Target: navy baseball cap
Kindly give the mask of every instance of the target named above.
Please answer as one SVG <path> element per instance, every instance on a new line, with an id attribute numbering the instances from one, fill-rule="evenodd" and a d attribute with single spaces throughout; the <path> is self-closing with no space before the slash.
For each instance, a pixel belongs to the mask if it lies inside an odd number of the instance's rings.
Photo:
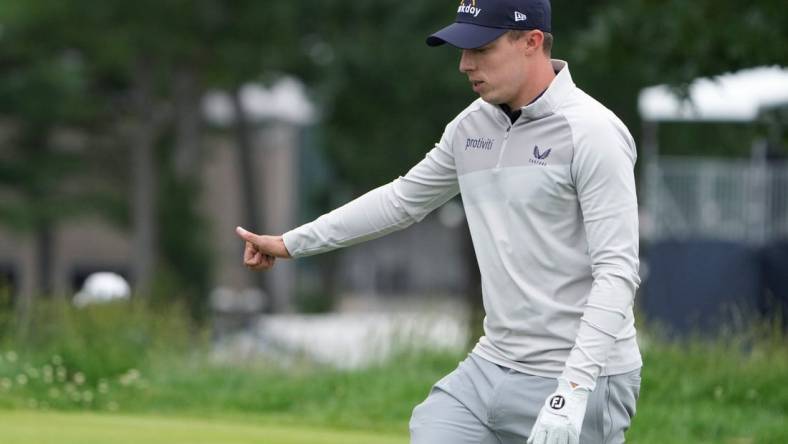
<path id="1" fill-rule="evenodd" d="M 461 0 L 455 22 L 431 35 L 425 41 L 430 46 L 437 46 L 447 43 L 458 48 L 465 49 L 479 48 L 495 40 L 509 30 L 540 30 L 544 32 L 551 32 L 551 9 L 550 0 Z"/>

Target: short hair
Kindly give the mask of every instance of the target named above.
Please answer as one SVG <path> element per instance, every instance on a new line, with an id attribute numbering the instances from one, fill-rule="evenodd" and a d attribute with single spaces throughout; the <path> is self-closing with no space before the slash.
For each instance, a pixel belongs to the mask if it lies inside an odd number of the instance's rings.
<path id="1" fill-rule="evenodd" d="M 544 37 L 543 44 L 543 50 L 545 54 L 550 55 L 552 50 L 554 39 L 553 35 L 548 32 L 543 32 Z M 528 30 L 510 30 L 506 33 L 511 41 L 517 40 L 530 31 Z"/>

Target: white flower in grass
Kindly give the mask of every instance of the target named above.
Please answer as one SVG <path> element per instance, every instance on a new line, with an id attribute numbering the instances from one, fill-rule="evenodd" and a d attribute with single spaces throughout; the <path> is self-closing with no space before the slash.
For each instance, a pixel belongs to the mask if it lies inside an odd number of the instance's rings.
<path id="1" fill-rule="evenodd" d="M 53 355 L 51 359 L 52 364 L 53 364 L 56 366 L 61 366 L 63 362 L 62 358 L 58 355 Z"/>
<path id="2" fill-rule="evenodd" d="M 28 379 L 27 375 L 23 374 L 20 374 L 16 376 L 16 381 L 18 385 L 23 386 L 27 384 L 28 380 Z"/>
<path id="3" fill-rule="evenodd" d="M 101 394 L 105 394 L 109 392 L 109 385 L 106 380 L 100 380 L 98 386 L 98 392 Z"/>
<path id="4" fill-rule="evenodd" d="M 85 383 L 86 379 L 84 374 L 80 372 L 78 372 L 73 375 L 73 381 L 79 386 L 83 385 Z"/>
<path id="5" fill-rule="evenodd" d="M 12 381 L 8 378 L 3 378 L 1 379 L 0 380 L 0 388 L 1 388 L 6 391 L 11 389 L 13 385 Z"/>
<path id="6" fill-rule="evenodd" d="M 31 367 L 33 366 L 29 366 L 26 368 L 26 372 L 30 379 L 38 379 L 40 374 L 37 368 Z"/>
<path id="7" fill-rule="evenodd" d="M 48 396 L 53 399 L 55 399 L 59 398 L 61 394 L 59 389 L 55 388 L 50 388 L 48 391 Z"/>
<path id="8" fill-rule="evenodd" d="M 51 384 L 52 383 L 54 379 L 54 375 L 52 366 L 48 365 L 44 365 L 41 369 L 41 373 L 43 382 L 47 384 Z"/>
<path id="9" fill-rule="evenodd" d="M 135 369 L 130 369 L 124 374 L 119 377 L 119 381 L 123 386 L 128 386 L 139 380 L 140 376 L 140 372 Z"/>
<path id="10" fill-rule="evenodd" d="M 7 361 L 12 363 L 16 362 L 18 358 L 17 354 L 13 351 L 12 350 L 6 352 L 5 357 Z"/>
<path id="11" fill-rule="evenodd" d="M 56 368 L 56 378 L 58 382 L 64 382 L 67 378 L 67 370 L 63 367 L 61 366 Z"/>
<path id="12" fill-rule="evenodd" d="M 716 386 L 714 389 L 714 398 L 717 400 L 721 400 L 723 396 L 724 392 L 724 390 L 722 386 Z"/>
<path id="13" fill-rule="evenodd" d="M 83 402 L 87 403 L 91 403 L 93 401 L 94 397 L 93 393 L 91 391 L 87 390 L 82 393 L 82 398 Z"/>
<path id="14" fill-rule="evenodd" d="M 119 404 L 113 401 L 112 401 L 107 404 L 107 410 L 114 412 L 118 410 L 119 408 Z"/>
<path id="15" fill-rule="evenodd" d="M 64 385 L 64 388 L 67 393 L 72 393 L 76 391 L 76 387 L 75 385 L 71 383 L 68 383 Z"/>

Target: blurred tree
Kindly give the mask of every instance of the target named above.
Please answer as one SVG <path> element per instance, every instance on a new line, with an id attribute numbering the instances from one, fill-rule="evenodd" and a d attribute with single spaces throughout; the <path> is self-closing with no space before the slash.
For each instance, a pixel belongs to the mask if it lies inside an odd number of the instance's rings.
<path id="1" fill-rule="evenodd" d="M 69 0 L 61 2 L 31 1 L 3 5 L 0 14 L 9 35 L 18 28 L 26 30 L 14 42 L 15 51 L 25 54 L 27 62 L 52 59 L 52 54 L 77 54 L 83 68 L 77 77 L 84 89 L 73 103 L 84 106 L 95 101 L 101 109 L 93 117 L 91 133 L 112 141 L 107 144 L 114 151 L 128 152 L 129 157 L 119 176 L 130 179 L 131 213 L 135 291 L 144 296 L 160 281 L 164 287 L 186 299 L 195 318 L 203 318 L 210 285 L 210 253 L 204 243 L 194 241 L 205 236 L 205 226 L 196 210 L 201 154 L 202 125 L 200 99 L 207 87 L 220 87 L 237 92 L 243 83 L 260 79 L 265 72 L 283 72 L 284 60 L 294 60 L 293 41 L 300 39 L 295 18 L 300 8 L 290 3 L 269 5 L 254 1 L 178 0 L 163 2 L 144 0 L 140 2 Z M 257 219 L 260 197 L 249 159 L 254 128 L 246 128 L 242 109 L 237 130 L 242 166 L 248 226 L 262 230 Z M 26 122 L 28 117 L 9 104 L 8 113 Z M 60 71 L 55 67 L 47 72 L 51 77 L 60 80 Z M 38 113 L 48 105 L 28 102 Z M 70 110 L 54 120 L 66 121 L 74 111 Z M 41 43 L 47 51 L 25 51 Z M 175 276 L 158 279 L 153 270 Z M 9 164 L 9 171 L 20 172 Z"/>
<path id="2" fill-rule="evenodd" d="M 587 87 L 588 91 L 613 108 L 632 129 L 639 126 L 636 104 L 638 91 L 645 86 L 665 83 L 675 85 L 678 92 L 684 92 L 691 81 L 698 77 L 709 77 L 750 67 L 788 64 L 788 10 L 782 0 L 761 0 L 745 3 L 730 1 L 701 0 L 690 2 L 680 1 L 628 0 L 621 2 L 607 2 L 595 11 L 588 26 L 579 31 L 568 51 Z"/>
<path id="3" fill-rule="evenodd" d="M 628 65 L 639 68 L 635 72 L 647 83 L 670 83 L 680 85 L 702 76 L 712 76 L 748 67 L 788 63 L 788 11 L 784 2 L 776 0 L 760 0 L 744 4 L 732 1 L 697 0 L 690 3 L 682 1 L 630 0 L 612 3 L 597 16 L 588 32 L 585 44 L 578 54 L 610 66 L 623 61 Z"/>
<path id="4" fill-rule="evenodd" d="M 165 126 L 171 119 L 171 107 L 161 90 L 170 78 L 171 64 L 157 64 L 157 60 L 168 60 L 174 49 L 165 42 L 175 41 L 170 23 L 152 19 L 161 18 L 162 14 L 147 15 L 139 9 L 122 2 L 92 2 L 74 0 L 62 2 L 26 2 L 4 3 L 2 13 L 6 41 L 4 62 L 15 66 L 0 83 L 10 96 L 17 92 L 16 100 L 5 100 L 2 112 L 13 117 L 24 128 L 30 127 L 36 138 L 27 140 L 41 144 L 51 139 L 48 129 L 79 121 L 78 134 L 102 141 L 104 149 L 130 154 L 131 161 L 122 163 L 114 172 L 120 177 L 129 177 L 124 173 L 130 163 L 133 188 L 132 208 L 134 233 L 134 271 L 138 293 L 145 294 L 157 259 L 157 194 L 156 149 Z M 29 157 L 35 152 L 41 153 L 35 160 L 26 162 L 37 174 L 26 174 L 18 165 L 6 164 L 8 170 L 27 180 L 29 187 L 62 190 L 64 178 L 62 157 L 68 154 L 42 148 L 36 151 L 20 146 L 19 154 Z M 36 225 L 51 228 L 51 220 L 64 217 L 63 201 L 58 192 L 38 192 L 46 195 L 61 205 L 44 205 L 47 217 Z M 180 155 L 179 170 L 184 175 L 194 162 L 187 155 Z M 47 292 L 48 268 L 42 265 L 43 289 Z M 44 264 L 52 254 L 41 250 L 37 256 Z M 59 174 L 53 174 L 43 167 L 52 163 Z M 38 242 L 50 249 L 53 242 L 47 238 Z M 203 279 L 209 275 L 204 269 L 193 275 Z M 22 201 L 35 206 L 37 200 L 26 196 Z M 199 227 L 185 219 L 184 229 Z M 198 109 L 182 113 L 191 119 Z M 183 139 L 194 134 L 182 129 Z M 193 127 L 190 122 L 179 127 Z M 82 202 L 96 202 L 84 198 Z"/>
<path id="5" fill-rule="evenodd" d="M 59 47 L 56 36 L 40 33 L 43 24 L 38 21 L 39 5 L 2 3 L 0 15 L 3 19 L 3 30 L 0 41 L 0 113 L 4 118 L 0 128 L 7 136 L 0 150 L 0 188 L 8 193 L 0 203 L 0 223 L 15 231 L 31 233 L 33 237 L 38 280 L 34 292 L 45 295 L 52 294 L 51 272 L 55 246 L 54 231 L 61 220 L 91 211 L 112 213 L 118 204 L 110 194 L 95 186 L 97 177 L 86 174 L 97 167 L 87 154 L 94 151 L 91 139 L 83 137 L 98 111 L 98 103 L 92 99 L 86 79 L 87 67 L 79 52 Z M 17 305 L 22 327 L 26 325 L 33 294 L 27 292 Z"/>

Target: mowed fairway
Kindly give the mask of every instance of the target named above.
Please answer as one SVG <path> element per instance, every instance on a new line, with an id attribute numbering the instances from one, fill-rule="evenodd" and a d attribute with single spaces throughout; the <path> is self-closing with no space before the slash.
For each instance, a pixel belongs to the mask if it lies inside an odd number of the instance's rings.
<path id="1" fill-rule="evenodd" d="M 54 413 L 3 411 L 0 415 L 0 442 L 10 444 L 229 444 L 389 444 L 404 444 L 408 442 L 407 436 L 351 431 L 342 431 L 309 427 L 283 426 L 245 422 L 234 422 L 224 419 L 201 419 L 80 413 Z"/>

